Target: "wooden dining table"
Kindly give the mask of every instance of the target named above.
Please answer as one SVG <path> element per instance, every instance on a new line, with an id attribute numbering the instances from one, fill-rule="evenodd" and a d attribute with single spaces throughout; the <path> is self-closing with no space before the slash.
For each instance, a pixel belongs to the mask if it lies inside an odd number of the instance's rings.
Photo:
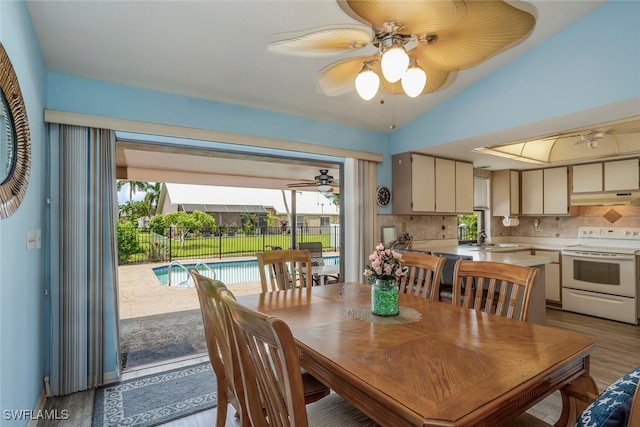
<path id="1" fill-rule="evenodd" d="M 238 296 L 238 301 L 249 308 L 283 319 L 290 327 L 298 347 L 302 367 L 382 426 L 496 426 L 517 416 L 548 395 L 570 383 L 575 387 L 590 387 L 589 358 L 596 345 L 586 337 L 553 328 L 501 317 L 405 294 L 400 295 L 400 315 L 386 318 L 370 314 L 370 285 L 358 283 L 345 283 L 325 286 Z"/>

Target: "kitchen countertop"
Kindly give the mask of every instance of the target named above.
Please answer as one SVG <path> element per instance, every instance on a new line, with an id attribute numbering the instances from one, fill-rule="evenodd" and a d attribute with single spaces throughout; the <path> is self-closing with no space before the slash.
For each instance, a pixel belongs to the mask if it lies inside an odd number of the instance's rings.
<path id="1" fill-rule="evenodd" d="M 534 245 L 523 245 L 504 247 L 498 247 L 480 248 L 467 245 L 455 245 L 443 246 L 435 245 L 433 246 L 425 246 L 418 248 L 413 247 L 412 250 L 425 251 L 467 256 L 476 261 L 486 261 L 499 262 L 516 265 L 527 266 L 535 266 L 547 264 L 553 262 L 549 256 L 531 255 L 529 251 Z"/>

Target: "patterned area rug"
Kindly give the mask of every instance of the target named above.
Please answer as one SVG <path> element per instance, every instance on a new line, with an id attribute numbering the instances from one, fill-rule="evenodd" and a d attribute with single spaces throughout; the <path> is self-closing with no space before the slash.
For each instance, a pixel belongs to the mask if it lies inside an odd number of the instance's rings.
<path id="1" fill-rule="evenodd" d="M 154 426 L 198 412 L 215 407 L 217 403 L 216 378 L 209 362 L 198 364 L 129 380 L 103 387 L 96 390 L 95 395 L 92 422 L 92 426 L 97 427 L 124 426 L 138 426 L 143 427 Z"/>

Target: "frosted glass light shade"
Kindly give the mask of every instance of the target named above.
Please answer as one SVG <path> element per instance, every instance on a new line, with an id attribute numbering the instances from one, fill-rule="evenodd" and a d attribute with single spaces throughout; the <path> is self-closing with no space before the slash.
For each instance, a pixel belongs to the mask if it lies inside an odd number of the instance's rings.
<path id="1" fill-rule="evenodd" d="M 401 83 L 404 90 L 407 95 L 411 97 L 416 97 L 420 95 L 424 89 L 426 82 L 426 74 L 420 67 L 416 66 L 408 69 L 402 78 Z"/>
<path id="2" fill-rule="evenodd" d="M 317 187 L 320 192 L 331 192 L 333 189 L 334 188 L 330 185 L 324 184 L 320 184 L 322 185 L 318 185 L 318 187 Z"/>
<path id="3" fill-rule="evenodd" d="M 355 82 L 357 92 L 361 98 L 368 101 L 372 99 L 376 94 L 378 90 L 380 84 L 380 80 L 377 74 L 371 69 L 367 67 L 367 68 L 362 70 L 357 76 Z"/>
<path id="4" fill-rule="evenodd" d="M 402 78 L 406 71 L 410 61 L 410 59 L 403 46 L 394 46 L 385 52 L 382 57 L 381 64 L 382 72 L 385 79 L 391 83 L 395 83 Z"/>

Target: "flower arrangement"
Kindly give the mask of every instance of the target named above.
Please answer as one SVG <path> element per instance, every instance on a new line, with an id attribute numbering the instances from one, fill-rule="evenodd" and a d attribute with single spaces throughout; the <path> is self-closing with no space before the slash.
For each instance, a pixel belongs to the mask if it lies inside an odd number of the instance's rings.
<path id="1" fill-rule="evenodd" d="M 390 249 L 386 249 L 382 243 L 379 243 L 376 247 L 374 251 L 369 257 L 370 265 L 365 266 L 364 276 L 368 278 L 370 282 L 377 280 L 390 280 L 395 281 L 396 278 L 404 276 L 406 274 L 407 268 L 401 266 L 402 254 Z"/>

